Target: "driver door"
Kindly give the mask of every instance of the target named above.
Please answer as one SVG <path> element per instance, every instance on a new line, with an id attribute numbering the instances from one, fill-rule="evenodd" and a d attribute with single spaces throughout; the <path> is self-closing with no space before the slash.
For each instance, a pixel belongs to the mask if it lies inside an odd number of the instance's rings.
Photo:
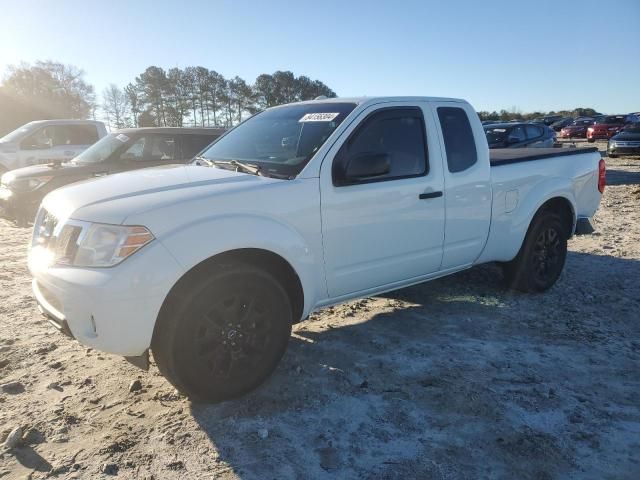
<path id="1" fill-rule="evenodd" d="M 134 141 L 110 166 L 109 173 L 113 173 L 175 163 L 176 159 L 177 147 L 177 137 L 173 135 L 157 134 L 147 134 Z"/>
<path id="2" fill-rule="evenodd" d="M 443 191 L 444 181 L 437 136 L 429 106 L 396 102 L 368 108 L 345 132 L 341 140 L 335 144 L 324 159 L 320 175 L 322 228 L 328 296 L 335 298 L 389 288 L 396 284 L 419 279 L 440 270 L 443 252 L 445 213 Z M 388 163 L 388 171 L 371 178 L 349 176 L 350 165 L 363 157 L 375 163 L 381 158 Z"/>

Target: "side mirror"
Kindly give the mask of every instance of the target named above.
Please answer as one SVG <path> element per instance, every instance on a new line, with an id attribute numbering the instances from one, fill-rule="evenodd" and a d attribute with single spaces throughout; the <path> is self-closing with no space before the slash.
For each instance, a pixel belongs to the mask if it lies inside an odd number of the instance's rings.
<path id="1" fill-rule="evenodd" d="M 509 136 L 507 139 L 507 143 L 510 144 L 512 144 L 517 143 L 521 141 L 519 137 L 515 136 Z"/>
<path id="2" fill-rule="evenodd" d="M 385 153 L 380 153 L 364 152 L 347 159 L 344 176 L 339 183 L 345 185 L 357 183 L 388 174 L 390 171 L 390 162 L 389 155 Z"/>

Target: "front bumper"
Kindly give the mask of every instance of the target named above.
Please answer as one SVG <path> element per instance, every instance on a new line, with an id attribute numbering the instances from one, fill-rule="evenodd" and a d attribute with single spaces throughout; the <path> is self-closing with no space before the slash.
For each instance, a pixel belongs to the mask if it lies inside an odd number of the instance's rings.
<path id="1" fill-rule="evenodd" d="M 150 346 L 156 319 L 163 302 L 171 288 L 184 272 L 162 244 L 157 239 L 115 267 L 107 268 L 94 268 L 54 267 L 37 271 L 34 266 L 29 265 L 34 278 L 32 284 L 34 295 L 41 311 L 55 327 L 87 346 L 109 353 L 130 357 L 143 355 Z"/>
<path id="2" fill-rule="evenodd" d="M 13 221 L 32 222 L 34 218 L 41 200 L 43 196 L 34 194 L 34 192 L 20 193 L 15 192 L 3 185 L 0 185 L 0 217 L 8 219 Z"/>
<path id="3" fill-rule="evenodd" d="M 622 156 L 626 155 L 633 156 L 640 156 L 640 146 L 613 146 L 609 145 L 607 149 L 607 153 Z"/>

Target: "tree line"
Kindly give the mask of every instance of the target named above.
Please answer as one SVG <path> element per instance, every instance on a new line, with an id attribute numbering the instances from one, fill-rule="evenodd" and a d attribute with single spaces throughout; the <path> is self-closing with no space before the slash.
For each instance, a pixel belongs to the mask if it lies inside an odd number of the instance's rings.
<path id="1" fill-rule="evenodd" d="M 123 88 L 111 83 L 98 97 L 93 86 L 84 79 L 84 72 L 76 67 L 52 61 L 39 61 L 32 65 L 24 64 L 9 67 L 8 72 L 0 87 L 0 136 L 32 120 L 59 118 L 89 118 L 106 120 L 112 128 L 155 126 L 217 126 L 228 127 L 240 122 L 248 116 L 271 106 L 314 98 L 318 96 L 335 97 L 336 93 L 321 81 L 304 76 L 296 76 L 290 71 L 277 71 L 272 74 L 260 74 L 251 85 L 238 76 L 228 79 L 218 72 L 201 66 L 165 69 L 155 66 L 149 67 Z M 514 107 L 510 110 L 477 112 L 481 120 L 528 120 L 554 114 L 577 117 L 598 114 L 593 108 L 578 108 L 571 110 L 523 113 Z"/>
<path id="2" fill-rule="evenodd" d="M 111 83 L 102 94 L 102 109 L 110 124 L 117 128 L 129 126 L 214 126 L 229 127 L 242 121 L 248 116 L 266 108 L 285 103 L 312 99 L 319 96 L 336 97 L 336 93 L 319 80 L 313 80 L 305 76 L 295 76 L 291 71 L 279 71 L 258 76 L 252 85 L 237 76 L 228 80 L 218 72 L 202 67 L 173 68 L 166 71 L 160 67 L 150 66 L 123 89 Z"/>
<path id="3" fill-rule="evenodd" d="M 215 71 L 201 66 L 165 69 L 155 66 L 149 67 L 123 88 L 112 83 L 97 97 L 93 86 L 84 80 L 84 72 L 76 67 L 52 61 L 39 61 L 32 65 L 24 64 L 9 67 L 8 74 L 0 86 L 0 135 L 32 120 L 58 118 L 86 118 L 103 119 L 113 128 L 160 126 L 212 126 L 229 127 L 263 109 L 280 104 L 312 99 L 318 96 L 335 97 L 336 93 L 322 82 L 303 75 L 297 77 L 292 71 L 277 71 L 272 74 L 260 74 L 252 84 L 238 76 L 227 78 Z"/>
<path id="4" fill-rule="evenodd" d="M 564 117 L 572 117 L 593 116 L 601 114 L 592 108 L 576 108 L 572 110 L 568 110 L 550 111 L 546 112 L 542 111 L 538 111 L 523 113 L 514 107 L 510 111 L 503 109 L 499 111 L 477 111 L 478 115 L 482 121 L 489 120 L 509 121 L 514 120 L 519 120 L 523 121 L 537 119 L 553 115 L 560 115 Z"/>

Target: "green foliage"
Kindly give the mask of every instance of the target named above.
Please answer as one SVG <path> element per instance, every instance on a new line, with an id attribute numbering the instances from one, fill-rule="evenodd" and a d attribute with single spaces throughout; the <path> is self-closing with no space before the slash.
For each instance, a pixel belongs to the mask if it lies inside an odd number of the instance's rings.
<path id="1" fill-rule="evenodd" d="M 84 72 L 76 67 L 52 61 L 38 61 L 34 65 L 24 64 L 9 67 L 8 74 L 0 88 L 0 134 L 10 131 L 30 121 L 40 119 L 71 118 L 86 118 L 92 115 L 95 110 L 95 99 L 93 87 L 84 81 Z"/>

